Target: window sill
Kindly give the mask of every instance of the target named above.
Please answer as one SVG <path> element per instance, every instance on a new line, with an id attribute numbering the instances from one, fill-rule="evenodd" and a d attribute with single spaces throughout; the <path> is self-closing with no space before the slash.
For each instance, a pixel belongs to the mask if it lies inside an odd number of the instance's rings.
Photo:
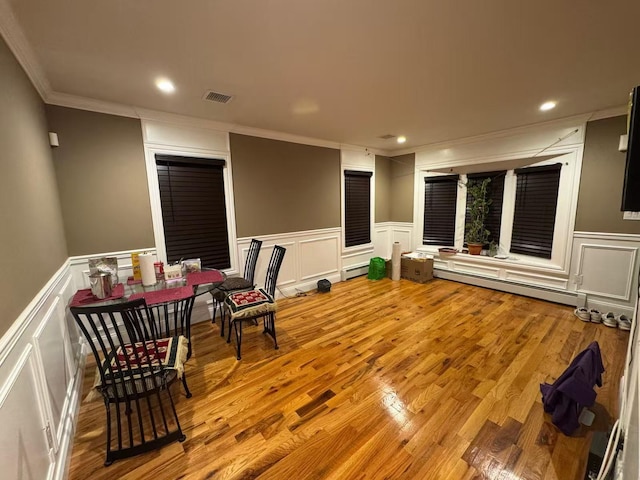
<path id="1" fill-rule="evenodd" d="M 551 263 L 551 260 L 537 259 L 530 257 L 509 254 L 507 258 L 498 258 L 480 255 L 471 255 L 467 253 L 459 253 L 451 255 L 440 255 L 436 247 L 428 246 L 417 247 L 417 251 L 426 253 L 433 255 L 434 259 L 444 262 L 450 261 L 471 264 L 483 265 L 488 267 L 521 270 L 539 271 L 549 273 L 556 275 L 561 274 L 568 275 L 568 272 L 563 269 L 561 265 Z"/>

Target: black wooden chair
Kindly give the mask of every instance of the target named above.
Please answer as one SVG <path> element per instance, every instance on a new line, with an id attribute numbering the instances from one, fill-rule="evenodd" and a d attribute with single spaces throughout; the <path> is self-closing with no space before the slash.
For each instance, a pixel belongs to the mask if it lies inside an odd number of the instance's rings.
<path id="1" fill-rule="evenodd" d="M 264 289 L 261 288 L 232 293 L 224 299 L 224 307 L 228 314 L 229 319 L 227 343 L 231 342 L 231 328 L 234 328 L 237 346 L 237 359 L 241 360 L 242 324 L 246 321 L 253 321 L 263 316 L 264 332 L 273 338 L 276 351 L 278 347 L 275 328 L 275 314 L 277 310 L 277 303 L 275 299 L 275 292 L 278 274 L 286 251 L 284 247 L 275 245 L 267 270 Z"/>
<path id="2" fill-rule="evenodd" d="M 221 321 L 221 336 L 224 336 L 224 329 L 225 317 L 224 302 L 228 295 L 232 293 L 244 290 L 250 290 L 255 288 L 254 278 L 257 261 L 262 244 L 262 240 L 252 239 L 250 245 L 245 265 L 243 277 L 232 277 L 228 278 L 219 286 L 214 289 L 211 293 L 213 300 L 213 308 L 212 323 L 215 323 L 216 313 L 220 309 Z"/>
<path id="3" fill-rule="evenodd" d="M 156 333 L 160 337 L 184 336 L 188 341 L 188 345 L 187 360 L 191 357 L 192 353 L 191 330 L 191 318 L 193 307 L 195 300 L 195 295 L 190 296 L 170 303 L 148 304 L 148 308 L 151 313 Z M 187 398 L 191 397 L 185 383 L 185 389 L 187 393 Z"/>
<path id="4" fill-rule="evenodd" d="M 187 351 L 187 342 L 184 336 L 160 337 L 153 315 L 142 298 L 121 304 L 90 307 L 70 307 L 70 311 L 92 350 L 97 366 L 97 371 L 95 387 L 103 398 L 106 410 L 106 459 L 104 465 L 109 466 L 113 461 L 150 451 L 177 440 L 181 442 L 187 438 L 182 431 L 169 387 L 171 383 L 181 376 L 187 393 L 186 382 L 183 372 Z M 116 435 L 112 438 L 114 426 Z"/>

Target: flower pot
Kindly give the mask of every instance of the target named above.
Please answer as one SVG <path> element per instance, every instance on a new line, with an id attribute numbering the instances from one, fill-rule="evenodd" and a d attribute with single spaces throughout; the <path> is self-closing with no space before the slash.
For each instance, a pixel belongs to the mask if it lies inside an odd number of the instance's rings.
<path id="1" fill-rule="evenodd" d="M 480 255 L 481 252 L 483 248 L 483 244 L 479 243 L 468 243 L 468 248 L 470 256 L 471 255 Z"/>

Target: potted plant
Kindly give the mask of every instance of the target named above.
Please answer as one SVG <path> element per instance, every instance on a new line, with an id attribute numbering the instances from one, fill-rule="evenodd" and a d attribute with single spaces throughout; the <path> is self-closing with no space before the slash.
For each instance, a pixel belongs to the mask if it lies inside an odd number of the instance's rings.
<path id="1" fill-rule="evenodd" d="M 491 201 L 488 197 L 488 186 L 491 180 L 489 177 L 481 181 L 477 180 L 470 180 L 467 184 L 467 191 L 470 199 L 469 208 L 469 220 L 466 225 L 466 240 L 470 255 L 479 255 L 482 250 L 484 245 L 488 243 L 490 232 L 485 225 L 486 219 L 488 215 Z"/>

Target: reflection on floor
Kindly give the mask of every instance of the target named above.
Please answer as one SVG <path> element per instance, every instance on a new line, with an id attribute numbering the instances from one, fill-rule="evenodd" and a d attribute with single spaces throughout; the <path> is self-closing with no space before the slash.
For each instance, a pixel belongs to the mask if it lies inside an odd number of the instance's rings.
<path id="1" fill-rule="evenodd" d="M 354 479 L 358 478 L 437 479 L 582 479 L 592 430 L 605 427 L 616 412 L 618 384 L 622 371 L 628 333 L 578 320 L 569 307 L 442 280 L 421 285 L 404 280 L 395 283 L 387 279 L 375 282 L 362 277 L 334 285 L 330 293 L 282 300 L 276 323 L 280 350 L 274 350 L 272 340 L 261 333 L 262 327 L 246 327 L 243 343 L 243 360 L 236 362 L 233 347 L 219 337 L 219 326 L 201 322 L 193 327 L 193 353 L 186 370 L 193 398 L 187 400 L 178 383 L 172 389 L 187 441 L 104 467 L 104 406 L 100 403 L 82 403 L 70 468 L 70 479 L 249 479 Z M 576 354 L 594 340 L 600 342 L 606 370 L 603 388 L 598 390 L 595 426 L 582 429 L 570 438 L 559 433 L 542 410 L 538 384 L 556 379 Z M 92 382 L 93 368 L 86 369 L 84 393 Z"/>

